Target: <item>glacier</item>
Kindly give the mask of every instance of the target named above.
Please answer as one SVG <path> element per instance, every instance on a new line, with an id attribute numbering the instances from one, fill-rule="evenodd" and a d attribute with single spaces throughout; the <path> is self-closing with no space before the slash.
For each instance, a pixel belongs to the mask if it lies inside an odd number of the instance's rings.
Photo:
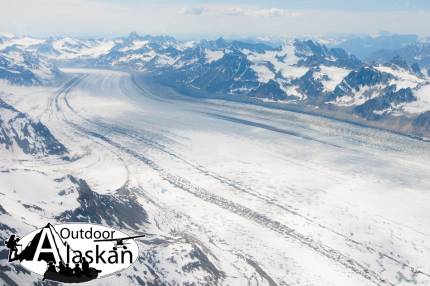
<path id="1" fill-rule="evenodd" d="M 427 142 L 391 132 L 318 116 L 217 99 L 197 99 L 183 95 L 150 79 L 137 81 L 135 75 L 122 71 L 71 68 L 61 70 L 68 78 L 58 87 L 46 87 L 42 93 L 37 93 L 37 104 L 27 99 L 32 87 L 11 88 L 6 99 L 16 108 L 40 120 L 68 150 L 67 156 L 53 154 L 34 160 L 30 154 L 12 154 L 7 150 L 2 150 L 0 181 L 2 201 L 0 218 L 2 238 L 13 231 L 24 233 L 34 230 L 41 222 L 89 221 L 114 226 L 127 231 L 143 231 L 149 234 L 148 239 L 140 240 L 141 257 L 135 266 L 109 280 L 97 280 L 89 283 L 96 285 L 146 285 L 150 283 L 154 285 L 290 285 L 430 285 L 430 272 L 427 261 L 430 251 L 427 229 L 429 225 L 429 146 Z M 22 274 L 17 266 L 5 265 L 3 255 L 0 262 L 5 267 L 0 279 L 18 285 L 41 279 L 29 273 Z"/>

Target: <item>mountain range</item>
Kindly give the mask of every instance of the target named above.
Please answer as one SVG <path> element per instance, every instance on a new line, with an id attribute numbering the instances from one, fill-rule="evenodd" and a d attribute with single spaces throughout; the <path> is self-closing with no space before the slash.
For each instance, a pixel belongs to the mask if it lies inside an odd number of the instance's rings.
<path id="1" fill-rule="evenodd" d="M 32 37 L 0 36 L 0 77 L 14 84 L 43 84 L 62 77 L 56 66 L 79 66 L 127 70 L 150 77 L 190 95 L 204 97 L 221 97 L 233 100 L 247 101 L 279 107 L 306 110 L 339 118 L 401 131 L 407 133 L 424 136 L 427 128 L 413 123 L 430 109 L 429 91 L 430 83 L 430 48 L 426 42 L 409 42 L 417 38 L 405 37 L 397 41 L 409 43 L 399 49 L 374 52 L 363 60 L 339 47 L 328 47 L 315 40 L 297 39 L 286 40 L 282 44 L 258 41 L 227 40 L 220 38 L 216 40 L 182 41 L 169 36 L 142 36 L 132 32 L 128 37 L 109 39 L 75 39 L 68 37 L 37 39 Z M 376 42 L 395 41 L 390 38 Z"/>

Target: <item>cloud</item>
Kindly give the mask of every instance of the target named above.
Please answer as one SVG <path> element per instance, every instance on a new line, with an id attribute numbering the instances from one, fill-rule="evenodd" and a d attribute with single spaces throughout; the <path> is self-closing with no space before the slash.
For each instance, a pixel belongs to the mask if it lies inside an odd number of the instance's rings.
<path id="1" fill-rule="evenodd" d="M 288 8 L 284 6 L 256 6 L 255 1 L 247 5 L 241 4 L 226 4 L 227 1 L 220 1 L 212 4 L 205 0 L 194 0 L 189 2 L 205 4 L 185 5 L 186 1 L 136 0 L 15 0 L 11 1 L 2 1 L 0 7 L 0 30 L 8 31 L 17 34 L 27 34 L 44 37 L 60 35 L 77 36 L 101 36 L 108 37 L 125 35 L 132 31 L 144 34 L 168 34 L 186 38 L 230 36 L 265 36 L 278 37 L 309 36 L 330 33 L 375 33 L 382 30 L 398 33 L 413 33 L 425 37 L 430 35 L 430 11 L 365 11 L 359 10 L 319 9 L 319 5 L 313 5 L 314 9 Z M 229 3 L 244 3 L 244 0 L 233 0 Z M 304 3 L 309 0 L 288 0 Z M 315 3 L 328 0 L 313 0 Z M 338 3 L 344 0 L 329 0 Z"/>
<path id="2" fill-rule="evenodd" d="M 304 13 L 296 12 L 291 12 L 287 10 L 278 8 L 272 8 L 268 9 L 265 9 L 255 10 L 254 13 L 256 15 L 267 17 L 296 17 L 304 15 L 302 14 Z"/>
<path id="3" fill-rule="evenodd" d="M 230 7 L 232 8 L 228 8 L 223 11 L 222 10 L 223 14 L 225 14 L 231 16 L 243 16 L 247 14 L 247 11 L 245 9 L 238 7 Z"/>
<path id="4" fill-rule="evenodd" d="M 253 9 L 249 8 L 247 9 L 240 7 L 231 7 L 223 10 L 222 13 L 229 16 L 250 16 L 273 17 L 298 17 L 304 15 L 304 13 L 300 12 L 294 12 L 279 8 L 257 9 Z"/>
<path id="5" fill-rule="evenodd" d="M 187 15 L 200 15 L 208 11 L 207 10 L 207 9 L 203 7 L 185 7 L 178 10 L 179 15 L 180 14 Z"/>
<path id="6" fill-rule="evenodd" d="M 298 12 L 290 11 L 285 9 L 277 8 L 268 8 L 260 9 L 256 8 L 239 6 L 231 7 L 218 7 L 209 5 L 205 7 L 184 7 L 178 10 L 178 13 L 184 15 L 200 15 L 206 13 L 216 13 L 225 15 L 230 16 L 247 16 L 270 17 L 296 17 L 304 15 L 302 12 Z"/>

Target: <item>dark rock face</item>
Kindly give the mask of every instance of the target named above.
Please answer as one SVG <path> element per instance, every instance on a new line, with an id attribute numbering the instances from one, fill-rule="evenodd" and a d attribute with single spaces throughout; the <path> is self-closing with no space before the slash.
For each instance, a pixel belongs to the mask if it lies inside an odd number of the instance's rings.
<path id="1" fill-rule="evenodd" d="M 240 41 L 236 40 L 230 41 L 220 38 L 214 41 L 204 40 L 185 48 L 180 46 L 178 41 L 172 38 L 164 38 L 142 37 L 136 34 L 131 34 L 128 38 L 124 38 L 122 42 L 117 44 L 106 54 L 96 59 L 94 63 L 99 66 L 118 66 L 145 71 L 153 75 L 165 84 L 169 83 L 182 90 L 188 89 L 194 93 L 202 91 L 206 94 L 212 93 L 227 94 L 242 94 L 260 98 L 264 98 L 263 91 L 268 91 L 267 99 L 281 99 L 289 96 L 277 86 L 281 84 L 285 86 L 291 83 L 276 69 L 271 61 L 265 60 L 260 61 L 253 59 L 270 52 L 280 53 L 274 55 L 277 61 L 285 63 L 286 55 L 280 45 L 276 44 L 271 45 L 256 41 Z M 325 46 L 313 41 L 302 41 L 298 40 L 293 43 L 295 53 L 299 60 L 296 66 L 315 68 L 321 65 L 344 67 L 357 67 L 362 65 L 361 61 L 341 49 L 330 49 Z M 254 70 L 254 65 L 265 66 L 274 73 L 273 82 L 262 82 Z M 138 49 L 129 49 L 135 40 L 146 40 L 145 45 Z M 302 90 L 319 90 L 322 84 L 314 82 L 312 88 L 308 82 Z M 220 58 L 209 60 L 208 56 L 209 52 L 218 52 L 223 54 Z M 163 57 L 169 58 L 172 62 L 168 64 L 163 63 Z M 310 97 L 317 97 L 319 94 L 311 94 Z"/>
<path id="2" fill-rule="evenodd" d="M 412 72 L 418 76 L 424 76 L 418 63 L 413 63 L 410 68 Z"/>
<path id="3" fill-rule="evenodd" d="M 233 49 L 243 50 L 245 49 L 250 51 L 259 53 L 263 53 L 267 51 L 273 51 L 278 49 L 263 43 L 252 43 L 240 41 L 232 41 L 230 45 Z"/>
<path id="4" fill-rule="evenodd" d="M 354 86 L 355 87 L 361 85 L 365 85 L 369 86 L 387 82 L 390 79 L 391 75 L 376 70 L 372 68 L 368 68 L 364 67 L 356 71 L 351 72 L 348 76 L 347 75 L 346 81 L 350 86 Z"/>
<path id="5" fill-rule="evenodd" d="M 320 98 L 324 91 L 324 87 L 320 80 L 315 79 L 315 74 L 316 72 L 320 72 L 320 67 L 315 67 L 317 68 L 312 68 L 304 75 L 300 78 L 296 80 L 293 81 L 294 84 L 298 85 L 301 92 L 302 93 L 307 95 L 308 99 L 308 101 L 314 101 L 319 98 Z"/>
<path id="6" fill-rule="evenodd" d="M 335 99 L 335 98 L 343 96 L 348 95 L 354 91 L 358 91 L 361 86 L 374 86 L 378 84 L 382 84 L 386 85 L 392 77 L 391 75 L 377 70 L 372 67 L 363 67 L 356 71 L 353 71 L 336 87 L 334 91 L 327 96 L 329 100 Z"/>
<path id="7" fill-rule="evenodd" d="M 0 79 L 4 79 L 8 81 L 13 84 L 22 85 L 36 85 L 41 83 L 37 77 L 29 70 L 23 68 L 23 67 L 16 65 L 10 61 L 4 56 L 0 55 Z"/>
<path id="8" fill-rule="evenodd" d="M 233 89 L 244 88 L 253 88 L 258 87 L 257 76 L 251 67 L 252 63 L 248 60 L 244 54 L 239 51 L 232 51 L 227 53 L 220 59 L 209 64 L 207 69 L 205 69 L 201 75 L 196 75 L 197 77 L 191 81 L 191 85 L 195 86 L 210 92 L 228 92 Z"/>
<path id="9" fill-rule="evenodd" d="M 0 99 L 0 146 L 2 145 L 6 149 L 11 149 L 15 143 L 25 154 L 42 155 L 62 155 L 67 153 L 67 149 L 53 136 L 47 127 L 40 122 L 35 122 L 24 113 L 20 112 L 10 105 Z M 7 119 L 5 118 L 6 114 L 9 114 Z"/>
<path id="10" fill-rule="evenodd" d="M 14 46 L 10 46 L 0 52 L 0 79 L 6 80 L 12 84 L 29 86 L 34 85 L 40 85 L 48 81 L 38 76 L 36 71 L 41 71 L 45 74 L 53 79 L 61 76 L 60 70 L 55 66 L 41 60 L 41 58 L 32 53 L 22 51 Z M 17 54 L 20 59 L 16 61 L 15 57 Z M 12 56 L 11 56 L 7 53 L 12 53 Z"/>
<path id="11" fill-rule="evenodd" d="M 368 59 L 372 61 L 380 62 L 381 63 L 386 62 L 395 57 L 400 57 L 404 59 L 410 65 L 416 62 L 422 67 L 426 67 L 430 66 L 430 43 L 422 42 L 414 42 L 401 48 L 393 50 L 380 50 L 370 55 Z"/>
<path id="12" fill-rule="evenodd" d="M 144 275 L 150 274 L 156 278 L 157 283 L 152 285 L 165 285 L 165 279 L 163 273 L 164 263 L 177 268 L 176 272 L 181 274 L 185 278 L 182 285 L 206 285 L 210 286 L 221 285 L 227 275 L 215 265 L 214 261 L 218 260 L 210 251 L 195 238 L 185 234 L 180 240 L 164 239 L 156 241 L 149 241 L 143 242 L 147 245 L 153 245 L 146 251 L 142 252 L 138 260 L 140 263 L 152 266 L 147 268 L 149 272 Z M 164 257 L 159 255 L 160 250 L 164 252 L 163 248 L 168 249 L 173 254 Z M 199 273 L 198 279 L 187 279 L 187 277 L 192 277 L 192 273 Z"/>
<path id="13" fill-rule="evenodd" d="M 104 223 L 111 226 L 118 226 L 124 228 L 130 227 L 137 229 L 143 224 L 148 222 L 148 217 L 146 212 L 143 208 L 137 201 L 136 197 L 130 192 L 126 190 L 119 191 L 116 195 L 105 195 L 99 194 L 91 190 L 87 183 L 81 179 L 77 179 L 72 176 L 68 176 L 71 182 L 77 185 L 79 194 L 78 201 L 80 205 L 79 207 L 73 210 L 68 210 L 56 217 L 57 220 L 67 222 L 88 222 L 100 224 Z"/>
<path id="14" fill-rule="evenodd" d="M 181 65 L 180 69 L 174 67 L 159 71 L 160 76 L 163 80 L 168 79 L 172 82 L 187 87 L 214 93 L 225 93 L 229 94 L 236 93 L 245 93 L 260 87 L 256 73 L 251 67 L 253 63 L 240 50 L 233 48 L 223 38 L 216 41 L 204 41 L 202 45 L 182 51 L 177 63 Z M 220 50 L 225 54 L 219 59 L 211 62 L 207 62 L 205 52 L 206 46 L 211 48 L 221 46 L 223 47 L 229 45 L 229 50 Z M 239 46 L 246 46 L 243 42 L 235 42 L 234 45 Z M 254 50 L 263 49 L 257 45 Z"/>
<path id="15" fill-rule="evenodd" d="M 296 49 L 296 55 L 303 58 L 297 63 L 302 66 L 309 66 L 309 67 L 322 65 L 326 65 L 349 68 L 356 68 L 363 64 L 359 59 L 354 56 L 349 54 L 343 49 L 337 48 L 330 49 L 323 45 L 311 40 L 305 41 L 296 41 L 294 45 Z"/>
<path id="16" fill-rule="evenodd" d="M 56 50 L 53 46 L 53 39 L 48 39 L 47 41 L 39 46 L 38 46 L 36 51 L 38 54 L 45 55 L 49 55 L 51 56 L 55 55 L 56 56 L 60 55 L 60 52 Z"/>
<path id="17" fill-rule="evenodd" d="M 416 98 L 413 94 L 412 89 L 408 88 L 395 91 L 396 87 L 394 86 L 390 86 L 386 88 L 382 95 L 367 101 L 363 104 L 358 106 L 353 109 L 353 113 L 362 117 L 368 120 L 377 120 L 381 119 L 384 115 L 385 111 L 384 110 L 388 109 L 394 105 L 402 103 L 411 102 L 416 100 Z M 378 111 L 381 113 L 374 113 Z"/>
<path id="18" fill-rule="evenodd" d="M 425 111 L 427 112 L 422 113 L 414 119 L 412 123 L 413 127 L 426 131 L 430 131 L 430 111 Z"/>
<path id="19" fill-rule="evenodd" d="M 405 59 L 399 56 L 396 56 L 387 63 L 387 65 L 390 65 L 394 67 L 398 67 L 407 70 L 409 70 L 409 66 Z"/>
<path id="20" fill-rule="evenodd" d="M 195 259 L 195 262 L 182 266 L 182 270 L 187 273 L 191 273 L 197 269 L 203 270 L 210 275 L 207 277 L 210 283 L 216 285 L 218 281 L 225 277 L 225 274 L 219 270 L 217 268 L 209 259 L 202 249 L 200 249 L 196 244 L 189 254 L 192 259 Z"/>
<path id="21" fill-rule="evenodd" d="M 9 215 L 9 213 L 5 210 L 1 204 L 0 205 L 0 214 L 5 215 Z"/>
<path id="22" fill-rule="evenodd" d="M 423 75 L 420 67 L 418 63 L 417 62 L 413 62 L 413 63 L 409 65 L 407 61 L 403 58 L 400 56 L 396 56 L 384 65 L 389 66 L 390 66 L 395 69 L 399 70 L 404 70 L 411 73 L 416 75 L 417 76 L 422 77 Z"/>
<path id="23" fill-rule="evenodd" d="M 280 88 L 280 84 L 275 81 L 271 80 L 263 84 L 250 94 L 252 96 L 259 98 L 266 98 L 274 100 L 282 100 L 287 98 L 287 96 L 284 91 Z"/>

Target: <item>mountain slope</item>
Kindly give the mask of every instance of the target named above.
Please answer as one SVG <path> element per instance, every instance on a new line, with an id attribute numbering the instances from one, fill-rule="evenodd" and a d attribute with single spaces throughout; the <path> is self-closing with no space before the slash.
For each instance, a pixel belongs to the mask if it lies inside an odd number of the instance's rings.
<path id="1" fill-rule="evenodd" d="M 371 54 L 367 58 L 368 61 L 375 61 L 380 63 L 389 61 L 391 59 L 396 57 L 400 57 L 406 60 L 409 65 L 416 63 L 427 70 L 427 73 L 430 69 L 430 43 L 426 42 L 415 42 L 401 48 L 392 50 L 382 49 Z"/>
<path id="2" fill-rule="evenodd" d="M 20 112 L 10 105 L 0 99 L 0 147 L 9 151 L 18 151 L 28 154 L 41 156 L 46 155 L 62 155 L 67 152 L 66 148 L 52 135 L 47 127 L 40 122 L 33 121 L 27 114 Z"/>
<path id="3" fill-rule="evenodd" d="M 418 36 L 414 35 L 391 34 L 383 32 L 376 36 L 351 36 L 343 38 L 334 42 L 331 46 L 341 48 L 357 56 L 361 59 L 365 59 L 374 53 L 384 49 L 388 51 L 395 50 L 402 48 L 407 45 L 415 43 L 418 39 Z"/>
<path id="4" fill-rule="evenodd" d="M 52 82 L 61 76 L 61 73 L 55 65 L 49 63 L 42 59 L 38 55 L 31 53 L 12 49 L 5 51 L 0 51 L 0 79 L 3 79 L 13 84 L 22 85 L 38 85 L 47 84 Z"/>

